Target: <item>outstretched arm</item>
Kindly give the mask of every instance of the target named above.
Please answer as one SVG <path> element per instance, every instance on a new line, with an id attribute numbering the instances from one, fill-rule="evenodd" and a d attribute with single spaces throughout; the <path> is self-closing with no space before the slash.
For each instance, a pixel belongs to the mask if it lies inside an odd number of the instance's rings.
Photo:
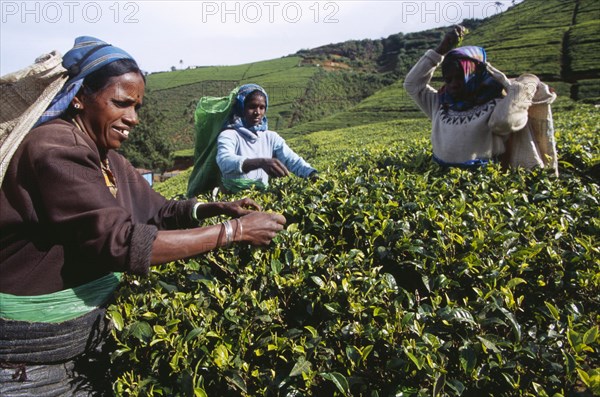
<path id="1" fill-rule="evenodd" d="M 153 243 L 150 264 L 157 265 L 198 255 L 226 245 L 228 241 L 227 234 L 227 229 L 230 225 L 230 242 L 246 242 L 256 246 L 268 245 L 278 232 L 283 229 L 286 219 L 280 214 L 261 212 L 254 212 L 229 222 L 229 226 L 221 224 L 187 230 L 159 231 Z"/>
<path id="2" fill-rule="evenodd" d="M 235 218 L 251 213 L 254 209 L 260 211 L 261 207 L 253 200 L 248 198 L 244 198 L 239 200 L 228 202 L 217 202 L 197 204 L 194 209 L 196 219 L 199 220 L 221 215 L 226 215 Z"/>

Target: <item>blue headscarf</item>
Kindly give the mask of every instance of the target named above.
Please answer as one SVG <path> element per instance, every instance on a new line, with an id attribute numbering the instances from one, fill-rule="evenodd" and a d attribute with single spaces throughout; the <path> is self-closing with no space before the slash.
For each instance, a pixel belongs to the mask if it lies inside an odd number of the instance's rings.
<path id="1" fill-rule="evenodd" d="M 255 133 L 267 130 L 268 126 L 267 116 L 264 116 L 259 125 L 248 125 L 245 120 L 244 113 L 244 103 L 246 98 L 255 91 L 261 92 L 265 98 L 266 110 L 268 107 L 268 96 L 265 90 L 260 86 L 256 84 L 247 84 L 240 87 L 235 98 L 235 102 L 233 116 L 230 124 L 226 127 L 238 130 L 243 129 L 249 130 Z"/>
<path id="2" fill-rule="evenodd" d="M 485 103 L 491 100 L 502 96 L 503 86 L 490 75 L 485 65 L 487 60 L 486 52 L 482 47 L 472 46 L 464 46 L 452 50 L 445 56 L 442 67 L 446 64 L 452 62 L 456 62 L 463 73 L 465 97 L 463 100 L 457 100 L 450 95 L 446 90 L 446 85 L 439 90 L 440 99 L 440 103 L 444 106 L 453 110 L 460 111 L 467 110 L 477 105 Z"/>
<path id="3" fill-rule="evenodd" d="M 121 59 L 133 59 L 128 53 L 103 41 L 93 37 L 86 36 L 76 37 L 74 47 L 65 54 L 63 58 L 62 65 L 68 72 L 69 78 L 62 89 L 53 99 L 47 109 L 42 115 L 36 123 L 34 127 L 59 117 L 67 110 L 71 102 L 81 87 L 86 76 L 108 64 Z"/>

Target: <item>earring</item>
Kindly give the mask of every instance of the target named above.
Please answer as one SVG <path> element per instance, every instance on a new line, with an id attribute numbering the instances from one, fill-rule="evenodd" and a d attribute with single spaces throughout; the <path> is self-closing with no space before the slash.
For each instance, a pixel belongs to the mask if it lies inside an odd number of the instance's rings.
<path id="1" fill-rule="evenodd" d="M 77 109 L 81 108 L 80 107 L 80 105 L 78 104 L 74 104 L 74 108 Z"/>

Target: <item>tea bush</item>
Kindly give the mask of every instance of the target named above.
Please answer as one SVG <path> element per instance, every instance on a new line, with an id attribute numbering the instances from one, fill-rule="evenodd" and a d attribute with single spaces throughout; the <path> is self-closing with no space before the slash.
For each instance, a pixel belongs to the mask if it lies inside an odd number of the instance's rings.
<path id="1" fill-rule="evenodd" d="M 266 250 L 238 246 L 156 268 L 147 278 L 129 277 L 109 311 L 114 327 L 113 377 L 116 395 L 248 396 L 559 396 L 600 394 L 599 320 L 600 292 L 600 192 L 597 175 L 600 118 L 596 109 L 586 108 L 557 119 L 561 177 L 555 178 L 548 170 L 502 170 L 497 164 L 473 171 L 455 169 L 445 170 L 432 163 L 428 139 L 349 152 L 331 160 L 331 167 L 314 183 L 293 177 L 273 182 L 269 192 L 247 192 L 267 210 L 282 212 L 288 220 L 286 227 Z"/>

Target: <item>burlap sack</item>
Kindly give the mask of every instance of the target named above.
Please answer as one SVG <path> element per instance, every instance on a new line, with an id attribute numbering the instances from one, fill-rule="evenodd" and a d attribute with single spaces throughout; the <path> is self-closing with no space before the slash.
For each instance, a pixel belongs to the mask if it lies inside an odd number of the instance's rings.
<path id="1" fill-rule="evenodd" d="M 18 71 L 0 77 L 0 186 L 12 156 L 23 139 L 46 109 L 54 97 L 61 89 L 68 78 L 66 69 L 62 68 L 62 55 L 56 51 L 42 55 L 30 66 Z"/>

